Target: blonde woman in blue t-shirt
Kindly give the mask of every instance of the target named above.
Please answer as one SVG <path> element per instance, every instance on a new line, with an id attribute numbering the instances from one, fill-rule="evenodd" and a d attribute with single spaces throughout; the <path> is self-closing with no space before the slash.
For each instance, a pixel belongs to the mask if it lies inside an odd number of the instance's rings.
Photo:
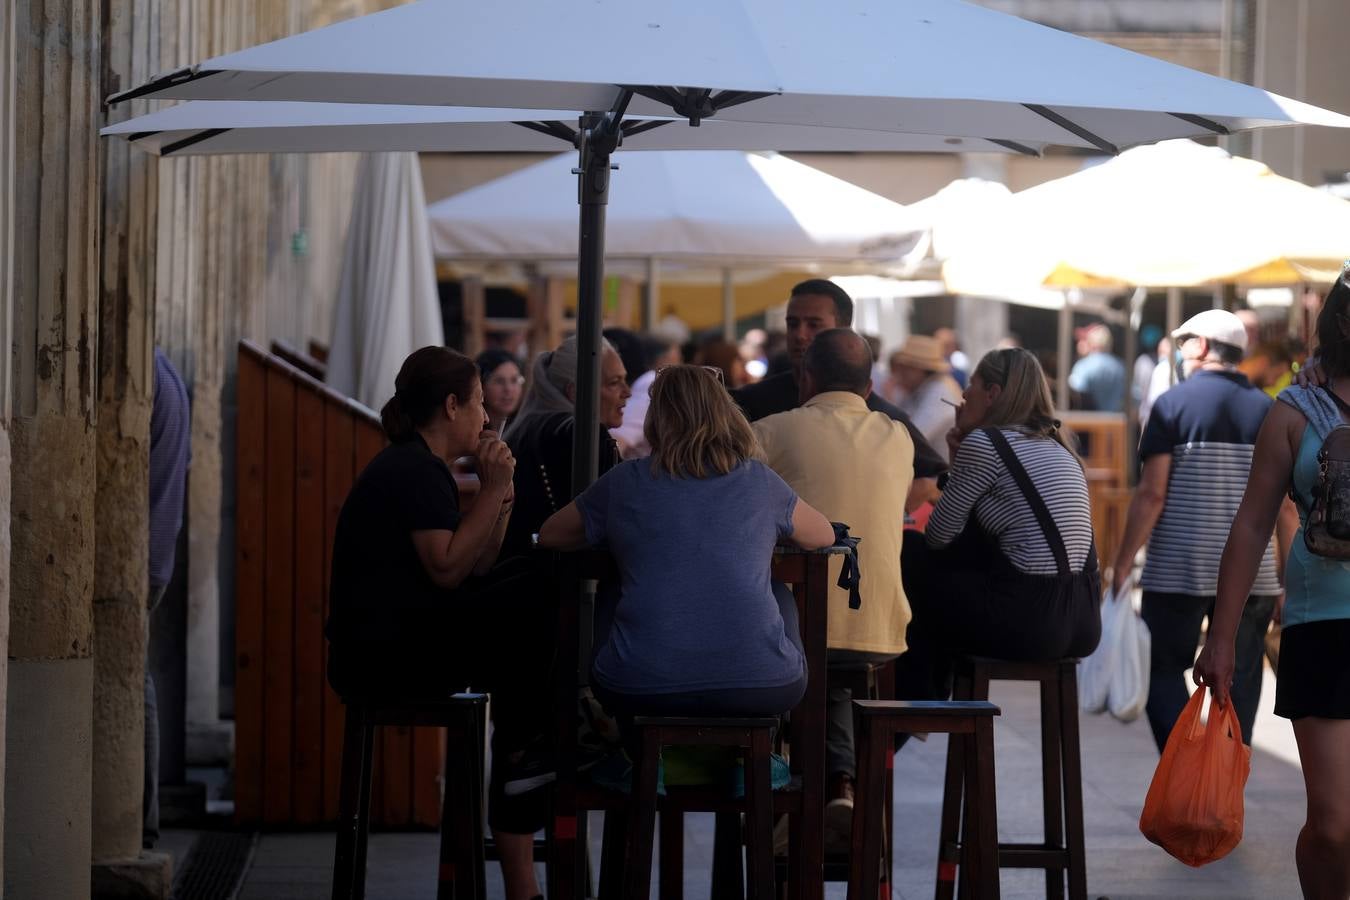
<path id="1" fill-rule="evenodd" d="M 763 462 L 752 430 L 725 390 L 716 371 L 697 366 L 670 366 L 655 377 L 644 431 L 653 455 L 620 463 L 543 525 L 539 544 L 564 550 L 604 544 L 612 552 L 621 574 L 621 596 L 605 634 L 598 634 L 592 681 L 597 697 L 617 715 L 777 715 L 793 707 L 804 693 L 807 675 L 791 593 L 770 579 L 773 550 L 780 539 L 810 550 L 833 544 L 834 531 L 825 517 L 805 503 Z"/>

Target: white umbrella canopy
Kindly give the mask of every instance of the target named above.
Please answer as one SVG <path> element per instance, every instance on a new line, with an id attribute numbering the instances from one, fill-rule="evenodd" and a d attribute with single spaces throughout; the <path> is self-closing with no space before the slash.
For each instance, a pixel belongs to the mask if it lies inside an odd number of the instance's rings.
<path id="1" fill-rule="evenodd" d="M 334 317 L 334 324 L 327 369 L 327 382 L 337 390 L 377 411 L 393 392 L 395 378 L 404 359 L 419 347 L 444 342 L 434 264 L 424 211 L 424 197 L 418 161 L 411 153 L 376 153 L 365 156 L 360 163 Z"/>
<path id="2" fill-rule="evenodd" d="M 1098 287 L 1180 287 L 1209 284 L 1283 285 L 1308 280 L 1330 282 L 1338 276 L 1350 236 L 1350 202 L 1274 174 L 1263 164 L 1186 140 L 1133 149 L 1082 171 L 1020 192 L 976 217 L 958 252 L 943 265 L 944 280 L 955 293 L 988 294 L 1035 285 Z"/>
<path id="3" fill-rule="evenodd" d="M 558 137 L 521 123 L 577 122 L 580 111 L 276 101 L 190 101 L 103 128 L 101 134 L 123 137 L 149 153 L 175 156 L 247 153 L 366 151 L 489 152 L 555 152 L 565 147 Z M 983 139 L 891 132 L 706 120 L 696 129 L 685 120 L 666 117 L 628 117 L 623 150 L 744 150 L 892 152 L 1010 152 L 1008 147 Z M 661 122 L 661 127 L 639 132 L 631 127 Z"/>
<path id="4" fill-rule="evenodd" d="M 610 110 L 624 87 L 634 92 L 630 113 L 847 128 L 1049 143 L 1109 150 L 1162 139 L 1293 123 L 1350 126 L 1345 116 L 957 0 L 848 0 L 827 4 L 805 0 L 692 0 L 674 5 L 657 0 L 596 0 L 582 4 L 529 0 L 470 3 L 457 0 L 422 0 L 205 61 L 113 98 L 297 100 L 513 108 Z"/>
<path id="5" fill-rule="evenodd" d="M 776 154 L 755 154 L 730 151 L 619 152 L 613 155 L 624 185 L 609 198 L 606 260 L 658 258 L 684 264 L 703 264 L 713 267 L 796 267 L 815 262 L 849 268 L 901 267 L 923 232 L 904 206 L 811 167 Z M 576 258 L 576 196 L 567 176 L 576 160 L 564 154 L 437 202 L 428 208 L 434 251 L 440 258 L 557 260 Z"/>

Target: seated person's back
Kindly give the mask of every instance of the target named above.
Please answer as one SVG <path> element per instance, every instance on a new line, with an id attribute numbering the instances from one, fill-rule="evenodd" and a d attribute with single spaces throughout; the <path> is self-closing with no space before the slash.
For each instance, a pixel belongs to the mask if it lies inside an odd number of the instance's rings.
<path id="1" fill-rule="evenodd" d="M 791 594 L 770 581 L 773 550 L 780 539 L 815 548 L 833 543 L 833 532 L 825 518 L 798 499 L 788 486 L 760 461 L 754 434 L 717 379 L 701 367 L 675 366 L 664 370 L 653 383 L 646 429 L 653 456 L 619 464 L 545 524 L 540 534 L 541 545 L 563 548 L 605 544 L 612 551 L 621 573 L 621 595 L 608 634 L 597 635 L 598 650 L 594 668 L 596 693 L 616 713 L 765 715 L 781 713 L 795 704 L 805 689 L 805 667 Z"/>

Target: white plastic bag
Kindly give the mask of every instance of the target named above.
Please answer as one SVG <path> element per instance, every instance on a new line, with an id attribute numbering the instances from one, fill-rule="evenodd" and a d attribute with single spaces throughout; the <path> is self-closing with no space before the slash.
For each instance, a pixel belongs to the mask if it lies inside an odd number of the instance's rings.
<path id="1" fill-rule="evenodd" d="M 1148 629 L 1134 609 L 1128 589 L 1117 599 L 1109 589 L 1102 604 L 1102 637 L 1097 649 L 1081 663 L 1079 677 L 1080 706 L 1084 711 L 1096 713 L 1107 711 L 1122 722 L 1134 721 L 1143 711 L 1148 697 L 1151 647 L 1151 639 Z"/>

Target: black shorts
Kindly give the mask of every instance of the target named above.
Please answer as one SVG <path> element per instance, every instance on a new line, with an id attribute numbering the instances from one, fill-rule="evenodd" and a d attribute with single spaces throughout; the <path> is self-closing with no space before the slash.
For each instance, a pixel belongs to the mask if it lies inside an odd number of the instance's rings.
<path id="1" fill-rule="evenodd" d="M 1350 619 L 1331 619 L 1283 627 L 1276 684 L 1275 715 L 1294 720 L 1310 716 L 1333 719 L 1350 719 Z"/>

